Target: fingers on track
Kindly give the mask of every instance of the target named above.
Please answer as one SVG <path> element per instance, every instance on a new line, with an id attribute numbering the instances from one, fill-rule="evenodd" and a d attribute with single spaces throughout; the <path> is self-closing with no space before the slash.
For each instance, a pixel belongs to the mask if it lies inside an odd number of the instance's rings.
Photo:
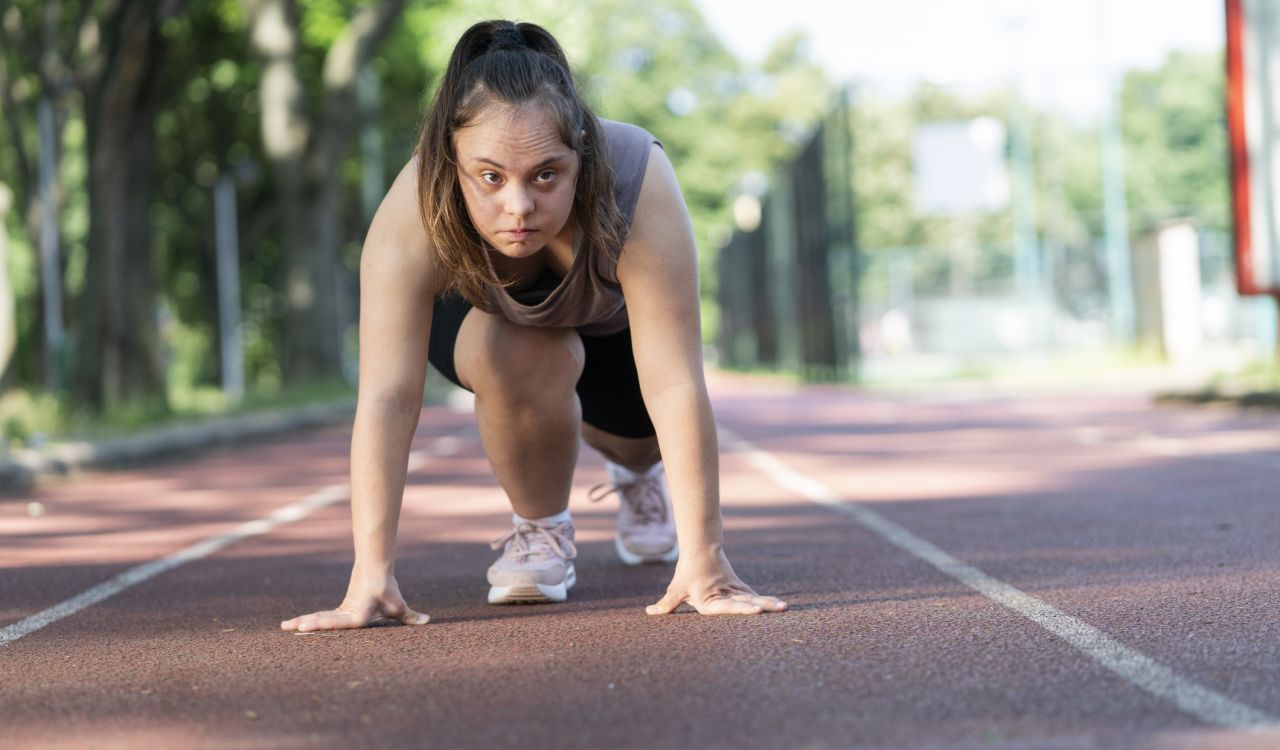
<path id="1" fill-rule="evenodd" d="M 315 613 L 298 617 L 281 623 L 281 628 L 288 631 L 307 632 L 322 630 L 345 629 L 362 627 L 365 623 L 355 614 L 335 610 Z"/>

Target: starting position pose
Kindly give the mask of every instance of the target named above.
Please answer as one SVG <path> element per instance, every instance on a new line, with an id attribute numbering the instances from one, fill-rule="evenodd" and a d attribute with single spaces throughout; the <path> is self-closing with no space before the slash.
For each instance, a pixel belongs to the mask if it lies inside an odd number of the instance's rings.
<path id="1" fill-rule="evenodd" d="M 493 471 L 512 503 L 514 528 L 492 546 L 504 552 L 488 570 L 489 602 L 563 601 L 575 581 L 573 523 L 567 508 L 580 439 L 606 457 L 611 488 L 621 500 L 615 547 L 625 564 L 677 561 L 671 583 L 648 614 L 667 614 L 686 602 L 703 614 L 753 614 L 786 609 L 780 599 L 758 595 L 735 575 L 723 551 L 716 432 L 703 372 L 696 254 L 689 217 L 670 162 L 654 137 L 639 127 L 596 118 L 576 88 L 564 53 L 549 32 L 535 25 L 492 20 L 472 26 L 458 41 L 424 124 L 414 157 L 396 179 L 372 222 L 361 260 L 360 379 L 351 453 L 352 508 L 355 561 L 345 599 L 337 609 L 284 620 L 282 629 L 302 631 L 362 627 L 381 617 L 421 625 L 429 618 L 406 605 L 394 575 L 395 542 L 411 440 L 417 424 L 427 362 L 474 395 L 479 432 Z"/>

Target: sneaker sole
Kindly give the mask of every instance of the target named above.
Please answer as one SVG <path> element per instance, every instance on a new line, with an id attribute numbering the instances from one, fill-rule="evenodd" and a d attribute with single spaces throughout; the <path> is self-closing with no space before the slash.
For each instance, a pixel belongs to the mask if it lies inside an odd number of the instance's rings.
<path id="1" fill-rule="evenodd" d="M 488 595 L 488 603 L 493 604 L 521 604 L 554 603 L 566 601 L 568 591 L 576 582 L 576 573 L 571 566 L 564 582 L 557 584 L 538 584 L 534 583 L 511 586 L 491 586 Z"/>
<path id="2" fill-rule="evenodd" d="M 640 555 L 625 549 L 620 536 L 615 536 L 615 550 L 624 564 L 633 566 L 637 565 L 675 562 L 679 556 L 678 543 L 665 553 L 650 555 Z"/>

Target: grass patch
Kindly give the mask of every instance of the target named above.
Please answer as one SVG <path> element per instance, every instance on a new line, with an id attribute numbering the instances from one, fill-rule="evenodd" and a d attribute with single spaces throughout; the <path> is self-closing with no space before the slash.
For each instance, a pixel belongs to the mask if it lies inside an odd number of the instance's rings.
<path id="1" fill-rule="evenodd" d="M 1235 372 L 1220 372 L 1211 377 L 1203 388 L 1180 391 L 1167 391 L 1156 394 L 1156 401 L 1160 403 L 1181 404 L 1210 404 L 1215 403 L 1236 404 L 1242 407 L 1280 408 L 1280 366 L 1274 358 L 1256 359 Z"/>
<path id="2" fill-rule="evenodd" d="M 239 404 L 232 404 L 218 388 L 203 387 L 174 392 L 169 406 L 157 401 L 139 401 L 95 415 L 75 411 L 51 394 L 16 390 L 0 395 L 0 427 L 4 444 L 10 448 L 37 447 L 46 442 L 70 439 L 98 439 L 124 436 L 163 426 L 196 423 L 222 417 L 297 408 L 310 405 L 350 402 L 355 403 L 356 389 L 344 380 L 335 378 L 274 388 L 251 390 Z"/>

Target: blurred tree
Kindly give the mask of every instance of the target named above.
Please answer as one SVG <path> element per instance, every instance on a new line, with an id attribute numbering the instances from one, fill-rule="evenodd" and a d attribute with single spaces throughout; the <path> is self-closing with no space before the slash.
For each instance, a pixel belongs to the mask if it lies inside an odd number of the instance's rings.
<path id="1" fill-rule="evenodd" d="M 58 141 L 67 117 L 68 100 L 74 96 L 75 81 L 64 61 L 77 50 L 68 40 L 67 26 L 82 20 L 67 18 L 67 8 L 58 2 L 46 3 L 12 1 L 0 6 L 0 98 L 0 112 L 7 137 L 2 142 L 9 147 L 0 150 L 0 177 L 12 188 L 14 209 L 10 219 L 18 237 L 10 262 L 29 274 L 22 274 L 15 291 L 31 301 L 15 310 L 15 324 L 19 332 L 13 369 L 6 369 L 6 377 L 34 383 L 51 381 L 56 373 L 45 372 L 46 357 L 43 318 L 45 286 L 37 282 L 39 264 L 33 253 L 42 238 L 43 197 L 40 188 L 38 111 L 43 107 L 47 113 L 45 137 Z M 57 184 L 48 194 L 59 205 L 63 192 Z M 54 291 L 54 299 L 61 298 L 61 286 Z"/>
<path id="2" fill-rule="evenodd" d="M 165 305 L 173 314 L 164 336 L 171 392 L 189 398 L 198 391 L 218 388 L 220 372 L 212 191 L 221 176 L 231 176 L 237 181 L 244 350 L 247 382 L 257 392 L 274 392 L 283 384 L 286 346 L 299 335 L 298 314 L 291 313 L 281 181 L 277 177 L 264 149 L 263 84 L 269 65 L 252 47 L 253 8 L 243 0 L 218 0 L 197 4 L 165 26 L 174 50 L 162 76 L 175 93 L 158 115 L 158 199 L 154 207 L 158 272 L 164 288 Z M 387 173 L 394 176 L 411 151 L 428 73 L 420 40 L 421 18 L 435 6 L 420 2 L 391 27 L 379 52 L 364 68 L 380 79 L 381 100 L 375 109 L 351 106 L 354 122 L 331 165 L 324 186 L 337 196 L 329 220 L 335 227 L 336 245 L 324 254 L 315 246 L 303 248 L 324 262 L 331 284 L 325 300 L 334 314 L 332 326 L 306 335 L 336 347 L 341 325 L 354 315 L 359 247 L 367 221 L 359 195 L 366 175 L 378 181 L 372 188 L 380 199 Z M 299 117 L 313 133 L 326 96 L 324 61 L 348 25 L 356 4 L 306 0 L 298 4 L 296 71 L 303 109 Z M 355 127 L 380 130 L 387 145 L 381 156 L 360 153 Z M 301 213 L 313 217 L 315 194 L 303 179 Z M 294 379 L 335 377 L 340 373 L 333 360 L 321 372 L 294 375 Z M 346 346 L 353 346 L 348 325 Z"/>
<path id="3" fill-rule="evenodd" d="M 154 185 L 154 119 L 164 93 L 158 85 L 167 47 L 160 25 L 182 9 L 182 1 L 115 0 L 103 10 L 98 31 L 101 47 L 81 64 L 81 82 L 87 138 L 90 223 L 85 286 L 79 298 L 74 355 L 73 394 L 95 409 L 113 408 L 135 401 L 167 403 L 164 374 L 159 352 L 152 259 L 151 205 Z"/>
<path id="4" fill-rule="evenodd" d="M 10 269 L 12 258 L 9 239 L 8 221 L 15 194 L 8 184 L 11 171 L 9 153 L 20 149 L 6 149 L 0 156 L 0 392 L 15 381 L 15 371 L 12 366 L 16 349 L 18 325 L 15 316 L 16 303 L 13 286 L 10 282 Z M 8 62 L 6 55 L 0 54 L 0 111 L 8 122 L 16 117 L 12 109 L 13 97 L 8 75 Z M 19 131 L 14 127 L 8 127 L 7 132 L 13 135 Z M 0 16 L 0 25 L 4 22 L 3 16 Z"/>
<path id="5" fill-rule="evenodd" d="M 155 266 L 167 322 L 161 334 L 168 388 L 180 405 L 195 389 L 220 386 L 219 308 L 212 196 L 214 186 L 225 175 L 238 181 L 242 290 L 254 290 L 278 269 L 276 246 L 263 242 L 275 215 L 269 187 L 254 176 L 259 167 L 258 67 L 248 50 L 247 16 L 240 0 L 193 3 L 183 15 L 169 20 L 163 30 L 169 43 L 168 63 L 160 73 L 162 87 L 170 93 L 157 115 L 155 155 L 156 193 L 152 208 Z M 250 351 L 259 351 L 261 330 L 273 331 L 275 318 L 254 307 L 244 310 Z M 263 365 L 260 357 L 253 362 L 254 385 Z"/>
<path id="6" fill-rule="evenodd" d="M 96 410 L 138 401 L 164 402 L 165 394 L 156 338 L 155 291 L 152 274 L 150 206 L 152 178 L 153 119 L 162 95 L 156 80 L 166 50 L 160 24 L 181 11 L 181 1 L 104 0 L 76 3 L 50 2 L 13 2 L 2 12 L 6 70 L 0 90 L 12 147 L 8 155 L 30 246 L 40 233 L 36 157 L 38 147 L 35 111 L 42 99 L 54 122 L 44 136 L 49 147 L 57 150 L 63 142 L 64 125 L 72 120 L 82 123 L 87 174 L 83 177 L 88 207 L 85 283 L 76 300 L 70 397 Z M 65 189 L 48 193 L 56 202 Z M 59 268 L 54 283 L 60 283 L 65 268 Z M 79 104 L 79 116 L 70 114 Z"/>
<path id="7" fill-rule="evenodd" d="M 341 197 L 343 193 L 342 165 L 354 138 L 357 78 L 402 11 L 405 0 L 386 0 L 354 7 L 348 19 L 342 17 L 342 4 L 310 3 L 305 17 L 295 0 L 246 0 L 251 16 L 251 39 L 263 66 L 259 98 L 262 120 L 262 147 L 274 180 L 279 206 L 278 227 L 282 243 L 287 305 L 281 354 L 286 380 L 299 381 L 341 373 L 343 323 L 338 313 L 338 250 L 343 238 Z M 309 102 L 303 74 L 304 34 L 308 25 L 327 38 L 319 90 Z"/>
<path id="8" fill-rule="evenodd" d="M 1227 151 L 1224 97 L 1224 64 L 1221 54 L 1175 52 L 1157 70 L 1128 72 L 1123 79 L 1121 97 L 1121 122 L 1125 145 L 1125 164 L 1132 230 L 1141 232 L 1166 219 L 1190 217 L 1203 227 L 1225 231 L 1229 226 L 1229 199 L 1226 155 Z"/>

